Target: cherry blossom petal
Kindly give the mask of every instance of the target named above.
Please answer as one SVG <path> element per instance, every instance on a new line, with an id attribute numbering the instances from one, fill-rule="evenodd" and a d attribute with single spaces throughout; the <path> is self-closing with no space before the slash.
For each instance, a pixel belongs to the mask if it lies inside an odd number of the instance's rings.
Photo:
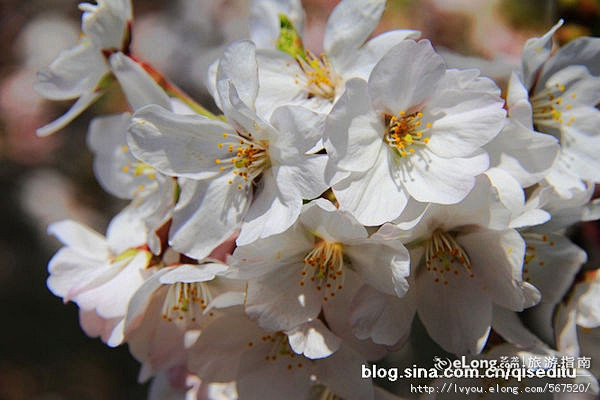
<path id="1" fill-rule="evenodd" d="M 433 94 L 435 86 L 444 75 L 445 67 L 443 60 L 433 49 L 429 40 L 422 40 L 418 42 L 411 40 L 405 40 L 391 49 L 377 64 L 374 68 L 369 79 L 369 93 L 372 99 L 374 109 L 380 112 L 385 112 L 396 116 L 402 111 L 411 112 Z"/>

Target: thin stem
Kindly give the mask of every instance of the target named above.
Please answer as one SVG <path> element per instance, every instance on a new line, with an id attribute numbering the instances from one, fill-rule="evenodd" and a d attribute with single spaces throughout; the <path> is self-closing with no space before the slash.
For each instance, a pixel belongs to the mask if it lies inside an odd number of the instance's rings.
<path id="1" fill-rule="evenodd" d="M 221 120 L 225 121 L 225 117 L 223 115 L 217 116 L 198 103 L 182 90 L 174 84 L 169 81 L 165 76 L 149 64 L 136 58 L 132 57 L 138 64 L 144 68 L 152 78 L 169 96 L 177 98 L 197 113 L 213 120 Z"/>

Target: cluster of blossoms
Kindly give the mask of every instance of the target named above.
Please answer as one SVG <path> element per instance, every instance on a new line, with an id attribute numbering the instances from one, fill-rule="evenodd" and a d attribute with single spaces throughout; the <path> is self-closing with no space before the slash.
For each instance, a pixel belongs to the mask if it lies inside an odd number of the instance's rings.
<path id="1" fill-rule="evenodd" d="M 97 5 L 83 4 L 82 40 L 39 73 L 38 92 L 51 99 L 78 99 L 66 114 L 37 132 L 45 136 L 62 128 L 102 95 L 111 81 L 119 83 L 132 112 L 93 119 L 87 136 L 98 181 L 109 193 L 132 202 L 110 222 L 105 237 L 74 221 L 55 222 L 48 228 L 65 246 L 50 260 L 48 286 L 54 294 L 79 305 L 81 328 L 112 346 L 128 343 L 131 352 L 142 364 L 140 381 L 153 377 L 152 398 L 253 399 L 397 399 L 360 375 L 361 367 L 407 345 L 416 315 L 432 340 L 449 353 L 477 357 L 494 346 L 487 341 L 492 328 L 511 353 L 594 355 L 598 350 L 600 275 L 592 271 L 577 276 L 587 254 L 567 239 L 564 228 L 600 217 L 600 204 L 591 197 L 600 177 L 600 39 L 580 38 L 553 52 L 552 37 L 562 21 L 542 37 L 530 39 L 523 49 L 521 68 L 512 72 L 504 99 L 498 86 L 475 69 L 450 69 L 428 41 L 412 30 L 394 30 L 369 39 L 385 8 L 385 0 L 342 0 L 329 17 L 320 56 L 303 47 L 302 35 L 304 13 L 299 0 L 252 0 L 249 15 L 251 39 L 232 43 L 210 69 L 206 84 L 222 114 L 213 114 L 186 95 L 152 67 L 130 54 L 132 10 L 128 0 L 99 0 Z M 595 384 L 598 364 L 584 375 Z"/>

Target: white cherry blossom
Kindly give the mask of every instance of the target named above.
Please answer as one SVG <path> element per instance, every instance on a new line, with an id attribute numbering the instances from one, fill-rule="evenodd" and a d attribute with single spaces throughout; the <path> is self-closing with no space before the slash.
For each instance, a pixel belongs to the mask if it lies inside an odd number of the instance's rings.
<path id="1" fill-rule="evenodd" d="M 456 354 L 479 353 L 485 344 L 491 326 L 494 304 L 516 311 L 520 311 L 540 301 L 539 291 L 521 278 L 525 245 L 521 236 L 514 229 L 508 229 L 509 213 L 501 204 L 485 175 L 481 176 L 474 190 L 460 203 L 450 206 L 430 205 L 416 227 L 406 231 L 399 230 L 391 224 L 384 225 L 379 232 L 384 237 L 395 237 L 403 242 L 410 249 L 411 261 L 411 276 L 415 283 L 410 286 L 408 296 L 414 296 L 414 300 L 394 300 L 396 304 L 387 305 L 385 299 L 378 300 L 363 296 L 361 303 L 355 304 L 353 320 L 356 330 L 364 336 L 378 335 L 396 340 L 400 339 L 406 327 L 395 327 L 390 324 L 379 324 L 383 332 L 371 331 L 355 324 L 365 324 L 365 317 L 359 314 L 382 312 L 413 315 L 415 309 L 433 340 L 446 350 Z M 407 324 L 406 317 L 402 316 L 397 323 Z M 372 324 L 378 322 L 371 317 Z"/>
<path id="2" fill-rule="evenodd" d="M 181 197 L 175 211 L 170 240 L 175 249 L 199 259 L 208 255 L 210 251 L 241 227 L 241 231 L 237 241 L 240 245 L 281 232 L 289 227 L 299 215 L 303 199 L 315 198 L 326 189 L 323 174 L 326 156 L 305 154 L 317 143 L 321 131 L 322 117 L 304 108 L 288 106 L 277 108 L 269 123 L 261 119 L 252 111 L 258 85 L 253 45 L 248 42 L 238 42 L 230 47 L 219 65 L 219 96 L 228 123 L 199 116 L 179 116 L 157 106 L 144 107 L 135 114 L 130 129 L 129 144 L 135 156 L 167 175 L 181 177 Z"/>
<path id="3" fill-rule="evenodd" d="M 488 154 L 480 148 L 492 139 L 503 127 L 505 115 L 498 89 L 487 78 L 480 78 L 475 70 L 446 70 L 442 59 L 425 39 L 419 42 L 405 40 L 388 52 L 374 68 L 368 83 L 359 79 L 348 81 L 345 92 L 328 117 L 325 134 L 325 147 L 329 156 L 328 169 L 346 173 L 345 179 L 333 178 L 333 190 L 341 208 L 349 211 L 364 225 L 379 225 L 398 218 L 410 199 L 441 204 L 452 204 L 461 201 L 473 187 L 476 176 L 488 168 Z"/>
<path id="4" fill-rule="evenodd" d="M 357 279 L 348 273 L 353 271 L 364 281 L 381 292 L 400 297 L 407 291 L 408 252 L 400 243 L 368 235 L 366 229 L 360 225 L 346 212 L 338 211 L 328 200 L 318 199 L 304 206 L 297 223 L 284 232 L 235 249 L 230 264 L 239 269 L 239 276 L 249 280 L 245 305 L 247 314 L 258 320 L 259 325 L 265 329 L 287 331 L 316 318 L 326 305 L 344 292 L 347 279 Z M 339 313 L 338 309 L 331 313 Z"/>
<path id="5" fill-rule="evenodd" d="M 319 391 L 334 394 L 345 399 L 374 399 L 372 380 L 360 378 L 360 366 L 367 360 L 352 347 L 342 344 L 339 350 L 329 357 L 313 360 L 298 354 L 293 350 L 291 340 L 284 332 L 266 332 L 241 314 L 228 314 L 208 326 L 192 349 L 194 356 L 190 369 L 202 379 L 210 381 L 227 381 L 233 376 L 237 383 L 237 390 L 241 399 L 277 399 L 306 400 L 314 386 L 320 386 Z M 355 369 L 356 373 L 345 374 L 349 367 Z"/>
<path id="6" fill-rule="evenodd" d="M 79 43 L 73 48 L 62 52 L 48 68 L 39 72 L 35 87 L 40 94 L 48 99 L 59 100 L 77 99 L 68 112 L 50 124 L 38 129 L 37 134 L 44 137 L 61 129 L 69 123 L 101 96 L 110 80 L 111 69 L 108 59 L 111 53 L 120 52 L 128 53 L 131 38 L 130 25 L 132 17 L 132 9 L 130 0 L 98 0 L 96 5 L 88 3 L 81 3 L 79 8 L 83 11 L 82 20 L 82 29 L 83 35 Z"/>
<path id="7" fill-rule="evenodd" d="M 65 301 L 74 301 L 80 308 L 83 328 L 94 336 L 101 335 L 111 347 L 120 344 L 123 339 L 123 323 L 129 301 L 136 291 L 151 274 L 149 268 L 152 255 L 149 251 L 134 247 L 143 243 L 129 243 L 128 250 L 120 253 L 113 252 L 107 239 L 91 229 L 69 220 L 55 223 L 48 228 L 49 232 L 57 237 L 65 246 L 55 254 L 48 264 L 50 275 L 47 282 L 49 289 L 56 295 L 62 297 Z"/>

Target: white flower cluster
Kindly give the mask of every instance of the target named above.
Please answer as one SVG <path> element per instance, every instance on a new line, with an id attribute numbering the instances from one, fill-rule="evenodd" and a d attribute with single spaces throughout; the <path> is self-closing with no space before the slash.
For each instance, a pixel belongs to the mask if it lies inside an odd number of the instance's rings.
<path id="1" fill-rule="evenodd" d="M 250 7 L 251 40 L 232 43 L 212 66 L 206 83 L 223 115 L 214 115 L 165 79 L 159 72 L 130 54 L 131 6 L 128 0 L 99 0 L 97 5 L 83 4 L 82 41 L 39 74 L 38 91 L 50 99 L 78 99 L 66 115 L 37 131 L 42 136 L 62 128 L 100 96 L 110 81 L 117 80 L 133 112 L 94 119 L 87 134 L 97 178 L 109 193 L 132 202 L 111 221 L 105 237 L 71 220 L 52 224 L 49 229 L 65 246 L 50 260 L 48 286 L 54 294 L 79 305 L 82 329 L 112 346 L 126 343 L 142 365 L 141 380 L 157 375 L 151 394 L 155 398 L 262 399 L 395 399 L 359 374 L 361 366 L 405 345 L 416 314 L 432 340 L 449 353 L 477 355 L 485 348 L 491 329 L 517 348 L 570 353 L 577 337 L 553 326 L 553 312 L 568 291 L 587 255 L 563 234 L 574 223 L 599 218 L 600 204 L 591 198 L 600 173 L 600 39 L 582 37 L 552 52 L 552 37 L 562 21 L 542 37 L 528 40 L 523 51 L 521 68 L 513 72 L 504 100 L 497 85 L 474 69 L 449 69 L 428 41 L 412 30 L 394 30 L 369 39 L 385 8 L 385 0 L 342 0 L 329 17 L 323 41 L 324 54 L 315 55 L 302 45 L 303 11 L 299 0 L 252 0 Z M 584 305 L 573 299 L 560 320 L 588 328 L 600 327 L 599 296 L 587 295 Z M 532 307 L 527 328 L 520 312 Z"/>

